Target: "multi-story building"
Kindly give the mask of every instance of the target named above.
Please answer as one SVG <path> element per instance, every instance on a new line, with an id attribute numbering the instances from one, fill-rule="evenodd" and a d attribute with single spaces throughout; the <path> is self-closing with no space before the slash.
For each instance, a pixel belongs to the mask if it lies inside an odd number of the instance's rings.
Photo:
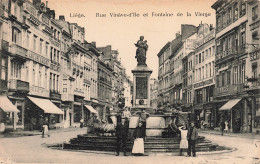
<path id="1" fill-rule="evenodd" d="M 186 56 L 182 59 L 183 63 L 183 76 L 182 74 L 183 79 L 183 83 L 182 87 L 183 91 L 183 97 L 182 101 L 183 107 L 182 105 L 182 110 L 188 112 L 186 111 L 192 112 L 193 103 L 194 95 L 194 90 L 193 86 L 194 78 L 194 51 L 192 51 Z"/>
<path id="2" fill-rule="evenodd" d="M 8 8 L 8 15 L 5 15 L 7 25 L 5 28 L 3 36 L 3 41 L 6 46 L 2 56 L 2 77 L 7 82 L 7 88 L 6 92 L 8 97 L 19 111 L 18 113 L 7 112 L 5 113 L 6 117 L 4 121 L 7 129 L 9 124 L 11 124 L 13 129 L 19 128 L 24 129 L 31 129 L 38 128 L 40 116 L 42 116 L 49 121 L 50 127 L 61 126 L 63 112 L 60 108 L 61 102 L 59 91 L 60 91 L 60 43 L 60 38 L 61 28 L 54 19 L 54 11 L 47 8 L 43 5 L 39 5 L 40 1 L 33 1 L 33 4 L 29 1 L 22 1 L 4 1 L 4 8 L 6 12 Z M 9 119 L 13 116 L 13 119 Z"/>
<path id="3" fill-rule="evenodd" d="M 215 61 L 215 29 L 213 29 L 212 25 L 205 24 L 201 24 L 198 28 L 196 48 L 194 52 L 195 61 L 194 66 L 194 86 L 193 84 L 194 92 L 194 99 L 193 112 L 195 116 L 198 121 L 204 120 L 204 124 L 210 127 L 216 126 L 215 120 L 213 116 L 215 115 L 214 110 L 213 111 L 215 104 L 211 101 L 213 101 L 213 96 L 215 84 L 215 65 L 214 67 Z"/>
<path id="4" fill-rule="evenodd" d="M 216 75 L 216 85 L 214 95 L 215 101 L 219 102 L 216 106 L 216 112 L 217 124 L 223 120 L 228 120 L 232 131 L 237 132 L 243 131 L 246 132 L 251 132 L 254 126 L 256 109 L 255 103 L 254 88 L 252 88 L 254 84 L 252 74 L 256 68 L 254 64 L 256 59 L 250 60 L 250 54 L 254 49 L 254 45 L 259 43 L 256 38 L 258 34 L 254 33 L 254 28 L 259 25 L 254 26 L 254 23 L 257 22 L 258 6 L 254 4 L 259 2 L 247 1 L 242 1 L 230 0 L 232 1 L 217 0 L 211 7 L 216 10 L 216 59 L 215 63 Z M 249 22 L 251 22 L 251 27 L 250 29 Z"/>
<path id="5" fill-rule="evenodd" d="M 159 87 L 158 86 L 159 94 L 163 94 L 163 101 L 165 102 L 169 102 L 170 94 L 169 90 L 170 82 L 170 58 L 169 58 L 171 54 L 171 43 L 169 42 L 165 44 L 165 45 L 160 51 L 157 55 L 159 59 L 159 71 L 158 75 Z"/>
<path id="6" fill-rule="evenodd" d="M 109 114 L 109 111 L 112 106 L 112 85 L 113 71 L 111 67 L 107 64 L 104 63 L 102 57 L 101 57 L 98 62 L 98 101 L 102 108 L 98 111 L 102 117 L 101 118 L 101 119 L 106 120 L 107 118 L 107 114 Z M 102 55 L 103 57 L 103 54 Z"/>
<path id="7" fill-rule="evenodd" d="M 158 80 L 154 78 L 153 77 L 150 81 L 150 105 L 153 110 L 157 110 L 158 106 L 157 100 L 158 98 Z"/>
<path id="8" fill-rule="evenodd" d="M 128 107 L 132 107 L 132 102 L 131 104 L 132 100 L 132 96 L 133 92 L 132 93 L 133 84 L 131 80 L 130 81 L 130 77 L 126 76 L 123 78 L 123 84 L 124 90 L 123 88 L 123 93 L 125 100 L 125 106 Z"/>
<path id="9" fill-rule="evenodd" d="M 125 77 L 126 77 L 125 73 L 124 69 L 125 70 L 121 63 L 121 62 L 118 58 L 119 53 L 118 52 L 117 50 L 112 50 L 111 45 L 109 45 L 105 47 L 98 47 L 98 49 L 104 53 L 103 59 L 104 61 L 104 63 L 109 64 L 109 66 L 113 69 L 112 88 L 112 102 L 114 107 L 117 108 L 117 104 L 116 103 L 120 95 L 120 94 L 124 94 L 124 87 L 123 82 Z"/>
<path id="10" fill-rule="evenodd" d="M 260 54 L 259 56 L 260 51 L 259 47 L 260 43 L 259 35 L 260 31 L 259 25 L 260 21 L 259 13 L 260 9 L 260 2 L 256 0 L 253 0 L 248 2 L 248 18 L 249 30 L 250 30 L 249 35 L 253 37 L 249 37 L 248 45 L 249 57 L 249 63 L 248 67 L 249 71 L 249 74 L 247 79 L 249 88 L 248 89 L 248 93 L 253 96 L 251 97 L 252 105 L 252 111 L 250 116 L 249 114 L 249 124 L 252 129 L 252 131 L 259 131 L 260 127 L 260 94 L 259 90 L 260 88 L 260 73 L 259 69 L 260 65 Z"/>

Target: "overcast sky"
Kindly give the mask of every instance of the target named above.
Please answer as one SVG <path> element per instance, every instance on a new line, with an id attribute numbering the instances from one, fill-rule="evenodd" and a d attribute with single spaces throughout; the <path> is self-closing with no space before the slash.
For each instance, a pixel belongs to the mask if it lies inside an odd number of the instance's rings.
<path id="1" fill-rule="evenodd" d="M 198 26 L 201 22 L 215 25 L 215 11 L 210 7 L 216 0 L 72 0 L 48 0 L 48 7 L 56 10 L 56 19 L 58 19 L 59 15 L 64 15 L 66 20 L 73 23 L 79 23 L 77 24 L 85 28 L 85 39 L 89 42 L 95 41 L 98 48 L 99 47 L 111 45 L 113 50 L 118 50 L 123 65 L 126 69 L 127 75 L 132 76 L 131 69 L 133 69 L 137 64 L 135 57 L 136 48 L 134 44 L 138 41 L 140 35 L 143 35 L 149 46 L 147 54 L 147 65 L 153 70 L 152 77 L 156 78 L 158 75 L 158 59 L 157 55 L 161 48 L 169 41 L 174 40 L 176 32 L 180 31 L 181 24 L 192 24 Z M 109 13 L 117 13 L 128 14 L 134 12 L 141 15 L 138 17 L 111 17 Z M 160 17 L 152 16 L 153 11 L 155 13 L 163 13 L 174 14 L 170 17 Z M 195 12 L 210 13 L 209 17 L 201 16 L 195 16 Z M 70 17 L 75 13 L 83 14 L 85 17 L 80 18 L 76 17 Z M 96 17 L 97 13 L 102 14 L 106 14 L 106 17 Z M 183 13 L 183 16 L 177 16 L 177 13 Z M 148 13 L 148 18 L 142 15 Z M 187 16 L 187 12 L 191 13 L 191 16 Z M 47 0 L 41 0 L 44 2 Z"/>

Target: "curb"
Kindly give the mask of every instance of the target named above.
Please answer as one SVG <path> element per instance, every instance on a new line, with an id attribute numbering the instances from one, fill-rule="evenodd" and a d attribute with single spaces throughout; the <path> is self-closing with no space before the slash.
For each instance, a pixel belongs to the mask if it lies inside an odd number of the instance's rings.
<path id="1" fill-rule="evenodd" d="M 257 139 L 255 138 L 252 136 L 248 136 L 234 135 L 233 135 L 226 134 L 222 136 L 233 137 L 237 137 L 251 139 Z M 213 132 L 201 131 L 198 133 L 201 133 L 213 135 L 217 135 L 221 136 L 223 135 Z M 260 135 L 256 134 L 255 135 L 256 138 L 257 135 L 260 140 Z"/>

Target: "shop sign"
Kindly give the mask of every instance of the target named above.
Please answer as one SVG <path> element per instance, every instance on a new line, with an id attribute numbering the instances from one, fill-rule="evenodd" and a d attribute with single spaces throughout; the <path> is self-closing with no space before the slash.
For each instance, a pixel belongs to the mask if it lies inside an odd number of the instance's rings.
<path id="1" fill-rule="evenodd" d="M 259 54 L 260 50 L 257 50 L 257 51 L 250 53 L 250 61 L 252 61 L 256 60 L 260 58 L 260 52 Z"/>
<path id="2" fill-rule="evenodd" d="M 213 83 L 213 78 L 210 79 L 202 82 L 201 82 L 194 84 L 194 88 L 202 87 L 203 86 L 208 85 Z"/>

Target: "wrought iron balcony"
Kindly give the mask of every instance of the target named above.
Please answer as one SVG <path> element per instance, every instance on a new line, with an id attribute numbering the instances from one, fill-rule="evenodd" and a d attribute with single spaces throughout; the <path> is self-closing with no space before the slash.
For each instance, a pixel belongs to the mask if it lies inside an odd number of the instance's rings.
<path id="1" fill-rule="evenodd" d="M 9 85 L 8 89 L 12 91 L 15 91 L 28 93 L 29 91 L 29 82 L 27 82 L 20 80 L 14 79 L 10 79 L 9 81 Z"/>
<path id="2" fill-rule="evenodd" d="M 215 88 L 214 96 L 216 97 L 221 96 L 236 94 L 239 92 L 243 91 L 244 89 L 243 84 L 231 84 L 233 85 L 228 85 L 221 87 Z"/>

